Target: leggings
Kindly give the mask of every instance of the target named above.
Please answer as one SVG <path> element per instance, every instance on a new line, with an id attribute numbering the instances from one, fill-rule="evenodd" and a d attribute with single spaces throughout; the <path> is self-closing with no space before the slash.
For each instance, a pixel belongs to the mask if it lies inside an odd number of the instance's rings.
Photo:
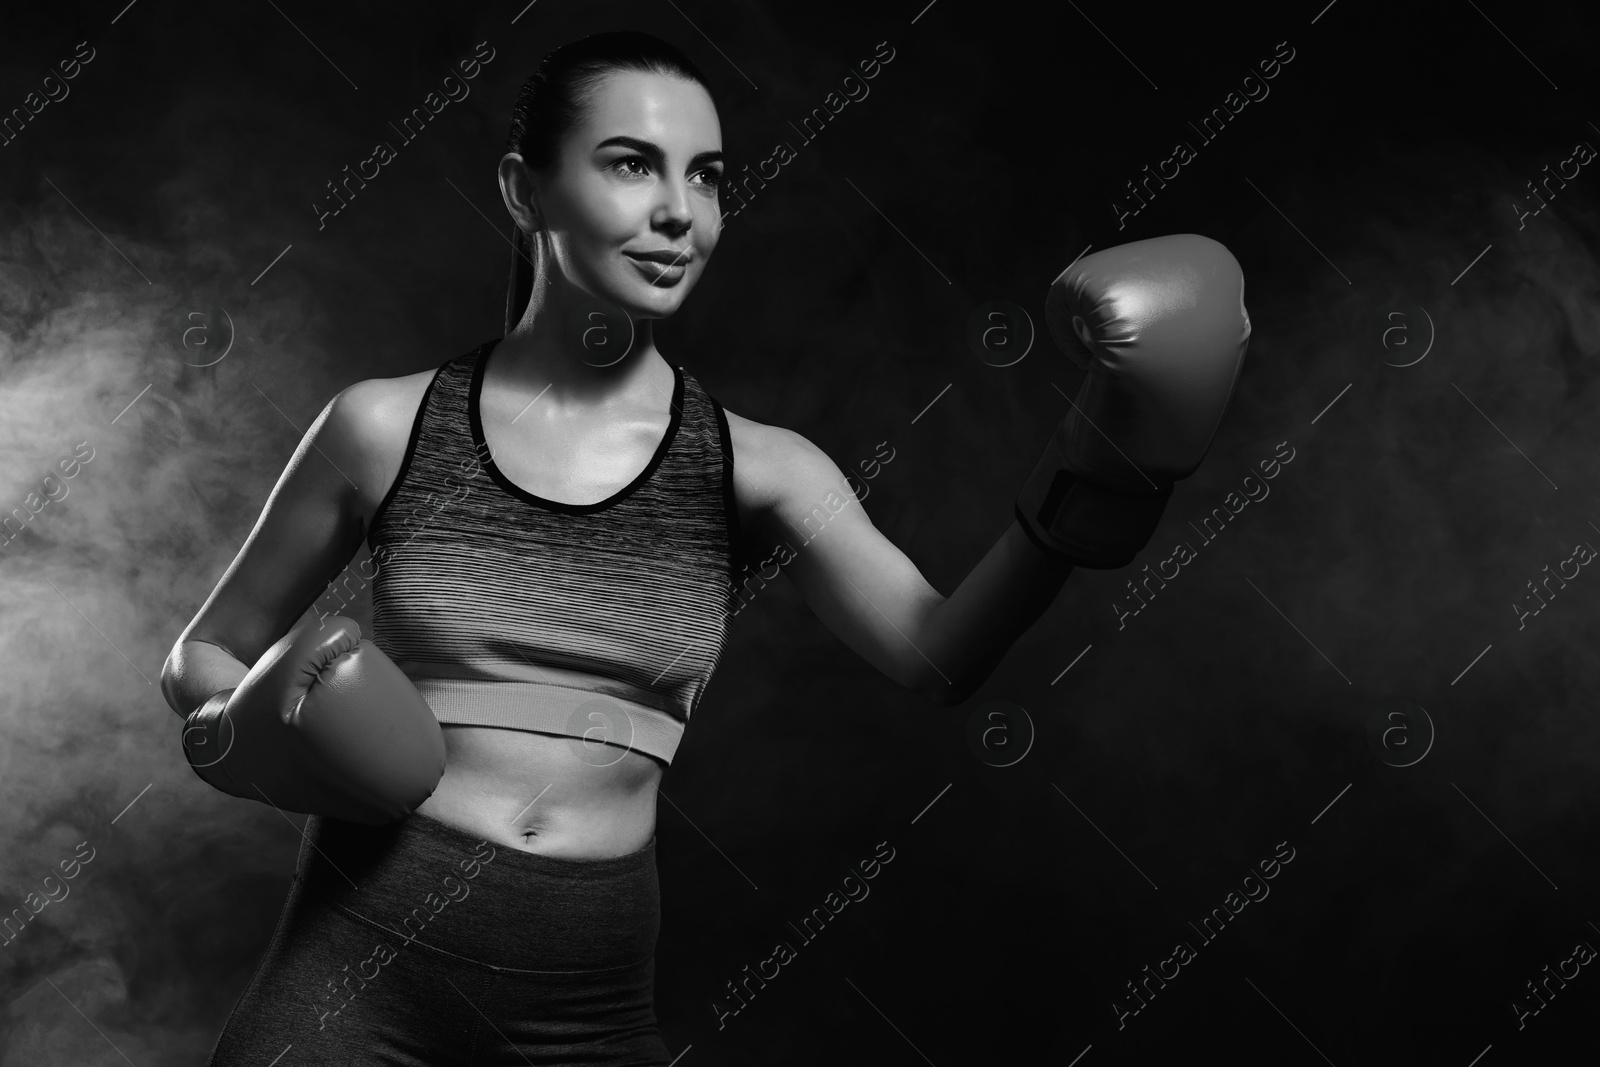
<path id="1" fill-rule="evenodd" d="M 300 1067 L 326 1064 L 413 1067 L 577 1067 L 667 1067 L 671 1059 L 658 1029 L 653 1003 L 654 962 L 661 913 L 654 840 L 632 855 L 596 860 L 560 859 L 489 844 L 415 812 L 396 823 L 375 828 L 315 815 L 308 821 L 292 885 L 267 951 L 216 1042 L 208 1067 Z"/>

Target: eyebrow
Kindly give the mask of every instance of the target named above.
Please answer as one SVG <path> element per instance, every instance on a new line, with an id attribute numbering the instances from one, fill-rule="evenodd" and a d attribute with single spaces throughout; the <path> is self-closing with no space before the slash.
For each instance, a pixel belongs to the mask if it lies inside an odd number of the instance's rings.
<path id="1" fill-rule="evenodd" d="M 655 160 L 662 160 L 665 156 L 660 147 L 649 141 L 625 135 L 619 135 L 602 140 L 595 146 L 596 150 L 613 146 L 630 148 Z M 695 155 L 688 163 L 691 168 L 710 163 L 724 163 L 723 153 L 718 150 L 708 150 Z"/>

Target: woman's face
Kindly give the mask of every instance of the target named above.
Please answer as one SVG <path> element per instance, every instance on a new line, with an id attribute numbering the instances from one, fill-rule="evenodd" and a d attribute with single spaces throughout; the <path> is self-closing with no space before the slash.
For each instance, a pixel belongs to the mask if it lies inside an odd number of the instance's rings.
<path id="1" fill-rule="evenodd" d="M 579 121 L 564 139 L 552 174 L 533 174 L 534 195 L 563 276 L 591 293 L 619 305 L 634 318 L 663 318 L 675 312 L 698 281 L 717 242 L 721 221 L 717 191 L 723 169 L 719 120 L 709 94 L 697 82 L 629 70 L 605 75 Z"/>

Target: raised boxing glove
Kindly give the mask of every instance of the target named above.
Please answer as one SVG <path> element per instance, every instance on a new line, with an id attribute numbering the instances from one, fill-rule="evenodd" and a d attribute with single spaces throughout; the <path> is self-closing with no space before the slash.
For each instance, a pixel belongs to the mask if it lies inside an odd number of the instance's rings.
<path id="1" fill-rule="evenodd" d="M 185 719 L 182 744 L 190 765 L 203 780 L 223 792 L 293 811 L 376 825 L 403 818 L 432 794 L 444 772 L 446 757 L 442 731 L 434 713 L 401 670 L 348 619 L 328 615 L 320 627 L 307 624 L 281 638 L 255 664 L 236 688 L 215 694 Z"/>
<path id="2" fill-rule="evenodd" d="M 1203 460 L 1223 417 L 1243 362 L 1250 331 L 1239 264 L 1222 244 L 1194 233 L 1131 242 L 1082 258 L 1053 280 L 1046 302 L 1046 325 L 1059 348 L 1088 373 L 1016 501 L 1017 521 L 1039 547 L 1084 568 L 1105 569 L 1126 566 L 1150 540 L 1177 480 L 1189 476 Z"/>

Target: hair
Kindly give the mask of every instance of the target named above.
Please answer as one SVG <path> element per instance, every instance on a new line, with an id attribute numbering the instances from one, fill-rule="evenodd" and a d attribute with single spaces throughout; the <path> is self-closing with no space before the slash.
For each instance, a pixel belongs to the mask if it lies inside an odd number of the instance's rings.
<path id="1" fill-rule="evenodd" d="M 676 77 L 697 83 L 710 92 L 705 77 L 679 49 L 652 35 L 636 31 L 614 31 L 587 36 L 560 46 L 547 53 L 521 87 L 513 109 L 506 151 L 518 153 L 530 167 L 545 171 L 558 165 L 560 143 L 594 100 L 604 76 L 624 70 Z M 529 260 L 533 247 L 528 235 L 514 224 L 512 238 L 514 251 L 506 303 L 506 334 L 510 333 L 522 316 L 531 296 L 537 266 Z"/>

